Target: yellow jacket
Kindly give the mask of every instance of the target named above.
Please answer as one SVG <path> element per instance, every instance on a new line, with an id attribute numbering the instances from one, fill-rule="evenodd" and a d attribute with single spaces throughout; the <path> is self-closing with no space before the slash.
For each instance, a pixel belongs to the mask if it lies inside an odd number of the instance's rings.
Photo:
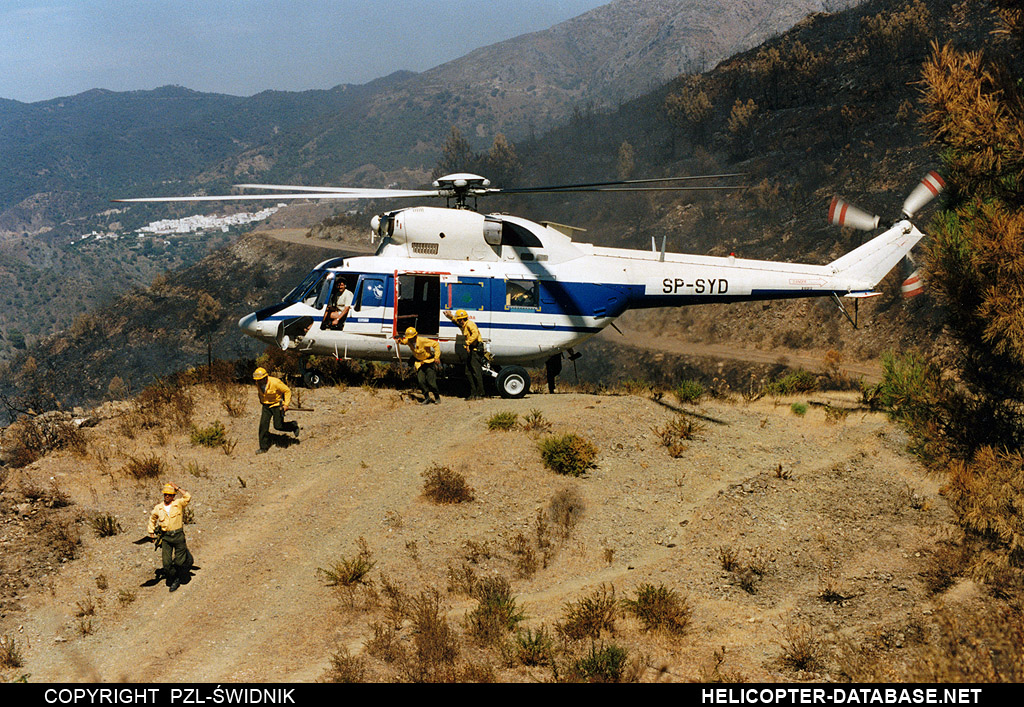
<path id="1" fill-rule="evenodd" d="M 480 333 L 477 325 L 472 320 L 467 319 L 464 325 L 460 327 L 465 338 L 465 344 L 467 348 L 471 348 L 480 341 Z"/>
<path id="2" fill-rule="evenodd" d="M 408 345 L 415 359 L 414 367 L 417 371 L 424 364 L 432 364 L 439 361 L 441 356 L 441 350 L 438 341 L 427 338 L 423 336 L 417 336 L 415 339 L 415 345 L 404 337 L 399 339 L 400 343 Z"/>
<path id="3" fill-rule="evenodd" d="M 276 407 L 282 404 L 287 408 L 290 404 L 291 396 L 289 387 L 280 380 L 268 375 L 265 389 L 262 391 L 257 387 L 258 396 L 261 404 Z"/>
<path id="4" fill-rule="evenodd" d="M 147 528 L 147 534 L 153 534 L 158 526 L 165 533 L 183 528 L 183 509 L 190 502 L 191 496 L 188 492 L 181 490 L 181 497 L 175 499 L 167 508 L 162 502 L 157 504 L 152 511 Z"/>
<path id="5" fill-rule="evenodd" d="M 466 348 L 471 348 L 481 340 L 479 329 L 475 322 L 467 318 L 463 324 L 458 321 L 450 311 L 446 310 L 443 312 L 447 318 L 455 323 L 459 327 L 464 338 Z"/>

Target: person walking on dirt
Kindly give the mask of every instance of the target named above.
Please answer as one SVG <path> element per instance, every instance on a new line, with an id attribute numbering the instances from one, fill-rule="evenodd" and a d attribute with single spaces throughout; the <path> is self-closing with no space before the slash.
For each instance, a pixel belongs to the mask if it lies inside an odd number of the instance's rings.
<path id="1" fill-rule="evenodd" d="M 424 397 L 420 404 L 438 403 L 440 398 L 436 375 L 436 367 L 440 361 L 441 351 L 438 341 L 420 336 L 414 327 L 408 327 L 405 332 L 405 336 L 398 339 L 399 343 L 408 345 L 413 355 L 418 385 Z M 434 399 L 430 400 L 430 393 L 434 394 Z"/>
<path id="2" fill-rule="evenodd" d="M 177 590 L 192 564 L 192 558 L 187 546 L 183 529 L 184 519 L 184 509 L 191 500 L 191 495 L 172 482 L 165 485 L 162 490 L 164 500 L 153 508 L 147 527 L 147 535 L 161 544 L 163 573 L 170 592 Z M 181 497 L 175 498 L 179 492 Z"/>
<path id="3" fill-rule="evenodd" d="M 284 415 L 288 410 L 291 399 L 290 388 L 279 379 L 269 375 L 264 368 L 257 368 L 252 375 L 257 387 L 258 397 L 262 406 L 262 410 L 259 428 L 259 448 L 257 454 L 266 453 L 270 447 L 270 441 L 269 425 L 272 418 L 276 431 L 292 432 L 298 438 L 300 430 L 298 423 L 294 421 L 284 422 Z"/>
<path id="4" fill-rule="evenodd" d="M 482 368 L 484 356 L 484 348 L 478 327 L 469 317 L 465 310 L 459 309 L 454 314 L 449 310 L 444 310 L 444 315 L 459 327 L 464 338 L 463 345 L 465 356 L 465 374 L 470 384 L 470 393 L 466 400 L 477 400 L 486 397 L 484 393 Z"/>

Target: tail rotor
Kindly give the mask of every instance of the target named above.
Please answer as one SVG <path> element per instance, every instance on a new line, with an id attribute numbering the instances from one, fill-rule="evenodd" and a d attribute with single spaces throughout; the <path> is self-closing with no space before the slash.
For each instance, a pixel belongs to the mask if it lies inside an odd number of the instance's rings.
<path id="1" fill-rule="evenodd" d="M 828 214 L 828 222 L 833 225 L 871 232 L 879 226 L 880 218 L 861 209 L 838 197 L 832 198 Z M 904 201 L 902 208 L 902 219 L 910 219 L 944 190 L 945 182 L 936 171 L 930 171 L 921 180 Z M 906 298 L 911 298 L 923 293 L 924 287 L 919 266 L 908 252 L 902 261 L 904 279 L 901 286 L 902 295 Z"/>

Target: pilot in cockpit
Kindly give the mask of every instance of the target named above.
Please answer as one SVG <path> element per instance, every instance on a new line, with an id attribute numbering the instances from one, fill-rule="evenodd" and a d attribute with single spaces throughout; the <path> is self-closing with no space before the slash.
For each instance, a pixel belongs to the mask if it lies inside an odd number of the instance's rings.
<path id="1" fill-rule="evenodd" d="M 327 329 L 341 330 L 350 310 L 354 295 L 348 290 L 344 279 L 339 278 L 336 282 L 326 310 L 322 328 Z"/>

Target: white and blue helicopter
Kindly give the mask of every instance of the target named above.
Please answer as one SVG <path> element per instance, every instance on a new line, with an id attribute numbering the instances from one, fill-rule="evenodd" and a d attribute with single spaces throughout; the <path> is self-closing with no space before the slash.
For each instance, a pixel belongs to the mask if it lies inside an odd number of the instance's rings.
<path id="1" fill-rule="evenodd" d="M 627 310 L 712 303 L 830 296 L 850 319 L 840 297 L 857 301 L 880 294 L 873 289 L 924 235 L 909 219 L 945 187 L 937 172 L 930 172 L 904 201 L 902 218 L 872 239 L 829 264 L 818 265 L 669 253 L 652 239 L 652 251 L 602 247 L 572 240 L 579 229 L 551 222 L 536 222 L 505 214 L 483 214 L 467 207 L 467 200 L 494 194 L 729 188 L 650 185 L 704 177 L 616 181 L 553 187 L 498 189 L 482 176 L 459 172 L 438 178 L 428 190 L 337 188 L 258 184 L 236 185 L 271 193 L 230 195 L 123 199 L 127 202 L 232 200 L 446 198 L 446 207 L 415 206 L 386 212 L 371 219 L 372 238 L 381 239 L 374 255 L 329 259 L 319 264 L 282 301 L 242 317 L 238 325 L 246 335 L 301 354 L 385 361 L 400 360 L 399 341 L 409 326 L 441 343 L 442 361 L 456 362 L 462 350 L 460 329 L 441 314 L 447 310 L 465 310 L 478 327 L 488 353 L 485 371 L 503 397 L 518 398 L 529 392 L 530 376 L 523 366 L 572 350 L 610 325 Z M 870 231 L 878 228 L 879 219 L 839 199 L 833 199 L 828 218 L 832 224 Z M 326 315 L 339 280 L 353 293 L 350 308 L 342 326 L 333 326 Z M 306 372 L 307 385 L 319 384 L 315 374 Z"/>

